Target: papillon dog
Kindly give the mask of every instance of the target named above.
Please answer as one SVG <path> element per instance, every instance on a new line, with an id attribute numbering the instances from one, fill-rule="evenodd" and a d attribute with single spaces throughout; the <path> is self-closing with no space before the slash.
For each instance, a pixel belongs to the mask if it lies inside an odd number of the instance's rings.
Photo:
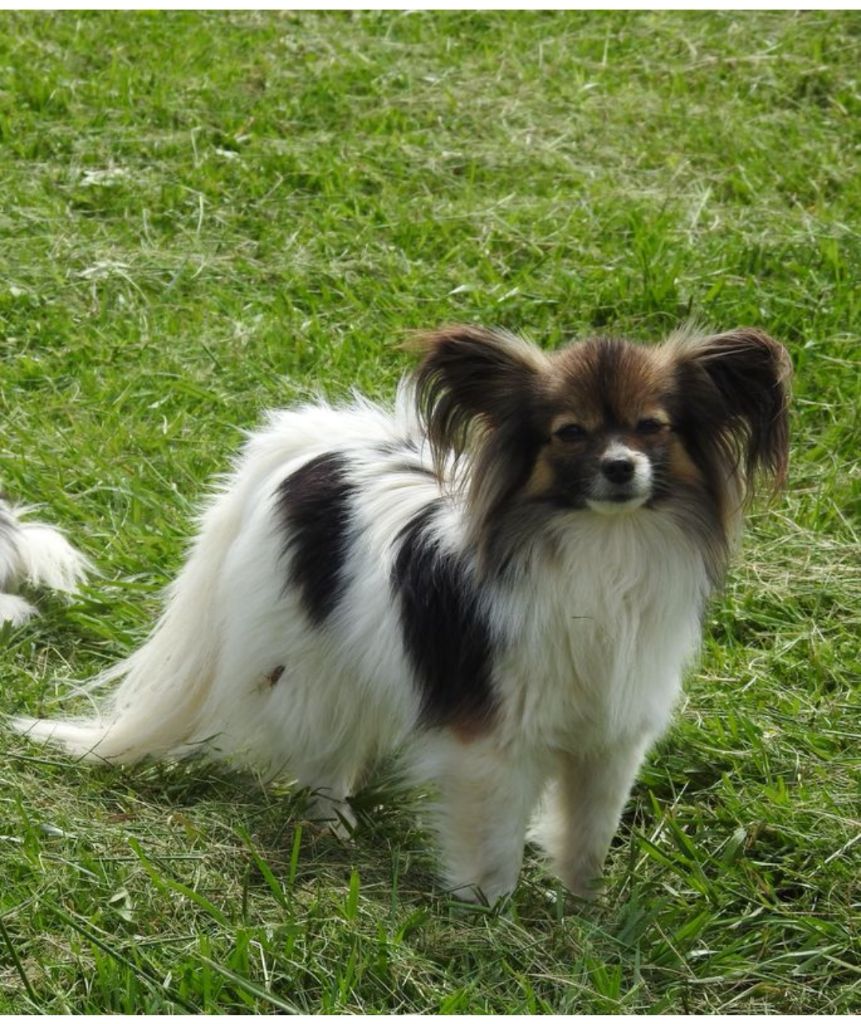
<path id="1" fill-rule="evenodd" d="M 17 592 L 21 586 L 44 587 L 68 593 L 74 592 L 90 567 L 88 560 L 74 548 L 58 530 L 46 524 L 25 519 L 26 510 L 12 505 L 4 496 L 0 495 L 0 626 L 7 622 L 14 626 L 21 625 L 36 613 L 35 607 Z"/>
<path id="2" fill-rule="evenodd" d="M 16 720 L 16 728 L 83 758 L 125 763 L 201 753 L 290 778 L 315 792 L 319 816 L 354 825 L 347 800 L 380 757 L 400 750 L 410 778 L 435 792 L 432 820 L 447 886 L 463 898 L 494 901 L 516 886 L 530 818 L 540 809 L 534 831 L 568 890 L 586 896 L 594 887 L 639 765 L 668 724 L 684 671 L 697 651 L 706 600 L 722 578 L 754 477 L 761 470 L 780 484 L 787 467 L 789 359 L 783 347 L 759 330 L 746 328 L 706 337 L 682 332 L 651 348 L 619 340 L 588 340 L 548 352 L 507 333 L 456 325 L 420 337 L 421 365 L 399 388 L 393 412 L 357 397 L 346 408 L 319 403 L 270 414 L 266 426 L 250 436 L 231 472 L 202 515 L 199 533 L 150 639 L 95 682 L 122 681 L 95 721 Z"/>

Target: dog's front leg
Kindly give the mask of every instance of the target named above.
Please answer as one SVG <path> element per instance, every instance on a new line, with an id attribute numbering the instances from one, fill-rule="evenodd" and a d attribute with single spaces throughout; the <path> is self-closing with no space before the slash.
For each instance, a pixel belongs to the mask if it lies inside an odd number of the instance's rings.
<path id="1" fill-rule="evenodd" d="M 588 899 L 597 893 L 604 862 L 638 769 L 649 744 L 644 738 L 625 745 L 586 755 L 558 754 L 557 779 L 550 788 L 543 818 L 538 827 L 538 838 L 549 854 L 556 872 L 571 893 Z"/>
<path id="2" fill-rule="evenodd" d="M 507 749 L 499 750 L 491 739 L 461 740 L 445 732 L 428 743 L 425 766 L 438 791 L 434 823 L 437 833 L 447 887 L 460 899 L 492 904 L 515 889 L 523 857 L 526 827 L 546 776 L 536 761 Z"/>

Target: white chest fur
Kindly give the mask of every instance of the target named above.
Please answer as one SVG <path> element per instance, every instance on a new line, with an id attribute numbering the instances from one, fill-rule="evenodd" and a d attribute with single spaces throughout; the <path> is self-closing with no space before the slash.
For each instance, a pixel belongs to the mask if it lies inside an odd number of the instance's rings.
<path id="1" fill-rule="evenodd" d="M 702 612 L 709 588 L 704 562 L 693 543 L 677 525 L 655 511 L 645 509 L 615 516 L 578 510 L 533 551 L 528 570 L 515 589 L 499 594 L 494 617 L 501 634 L 507 636 L 506 653 L 499 661 L 497 681 L 503 693 L 504 731 L 530 745 L 581 751 L 639 737 L 652 738 L 666 728 L 684 669 L 698 647 Z"/>

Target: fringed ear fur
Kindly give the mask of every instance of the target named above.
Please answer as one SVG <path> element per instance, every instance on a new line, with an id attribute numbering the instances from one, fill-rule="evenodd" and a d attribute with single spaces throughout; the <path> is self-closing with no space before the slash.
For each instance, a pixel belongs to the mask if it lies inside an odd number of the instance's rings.
<path id="1" fill-rule="evenodd" d="M 784 483 L 788 466 L 789 444 L 788 404 L 792 367 L 788 354 L 783 346 L 758 329 L 740 328 L 729 332 L 701 338 L 686 344 L 679 354 L 679 387 L 690 432 L 702 443 L 711 443 L 723 460 L 731 463 L 731 471 L 742 469 L 745 489 L 749 491 L 757 471 L 770 475 L 776 490 Z"/>
<path id="2" fill-rule="evenodd" d="M 532 399 L 539 377 L 547 365 L 547 359 L 539 349 L 510 334 L 473 326 L 453 326 L 416 336 L 409 344 L 409 348 L 423 353 L 424 357 L 416 372 L 416 392 L 419 411 L 425 423 L 429 439 L 437 457 L 453 452 L 456 456 L 463 452 L 476 432 L 482 435 L 521 419 Z"/>
<path id="3" fill-rule="evenodd" d="M 468 450 L 471 458 L 467 484 L 475 540 L 480 544 L 494 515 L 528 478 L 540 441 L 535 428 L 535 407 L 541 392 L 542 375 L 549 364 L 541 350 L 510 334 L 469 326 L 453 326 L 417 337 L 411 346 L 425 354 L 416 374 L 417 404 L 440 472 L 448 456 L 456 459 Z"/>

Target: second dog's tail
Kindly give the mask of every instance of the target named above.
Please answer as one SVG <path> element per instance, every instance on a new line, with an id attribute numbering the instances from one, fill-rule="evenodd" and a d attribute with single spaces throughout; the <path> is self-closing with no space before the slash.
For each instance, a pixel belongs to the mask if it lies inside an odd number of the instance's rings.
<path id="1" fill-rule="evenodd" d="M 22 577 L 28 582 L 36 586 L 46 586 L 55 590 L 72 593 L 93 567 L 86 557 L 74 548 L 60 531 L 43 523 L 24 520 L 17 523 L 17 548 Z"/>

